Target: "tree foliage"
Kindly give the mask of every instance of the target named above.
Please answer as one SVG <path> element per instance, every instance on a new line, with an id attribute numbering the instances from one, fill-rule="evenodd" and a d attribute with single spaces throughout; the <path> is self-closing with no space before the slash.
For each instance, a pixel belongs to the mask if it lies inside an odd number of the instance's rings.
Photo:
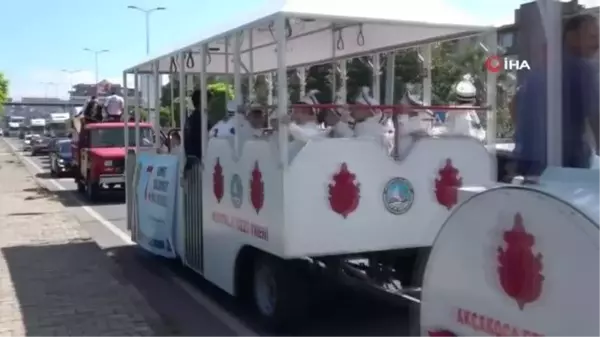
<path id="1" fill-rule="evenodd" d="M 3 106 L 5 102 L 6 102 L 8 98 L 8 94 L 9 82 L 7 78 L 5 77 L 4 73 L 0 72 L 0 116 L 3 115 Z"/>

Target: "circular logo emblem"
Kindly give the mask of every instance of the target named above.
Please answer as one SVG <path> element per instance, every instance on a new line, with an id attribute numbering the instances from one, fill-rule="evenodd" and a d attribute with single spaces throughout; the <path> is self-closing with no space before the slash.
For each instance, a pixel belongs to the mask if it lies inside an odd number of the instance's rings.
<path id="1" fill-rule="evenodd" d="M 382 197 L 385 208 L 389 212 L 396 215 L 400 215 L 406 213 L 412 206 L 414 199 L 414 190 L 412 184 L 406 179 L 397 177 L 388 181 L 384 189 Z"/>
<path id="2" fill-rule="evenodd" d="M 496 56 L 491 56 L 486 59 L 485 64 L 485 68 L 489 71 L 493 73 L 499 72 L 501 70 L 502 64 L 500 57 Z"/>
<path id="3" fill-rule="evenodd" d="M 234 174 L 231 179 L 230 188 L 231 199 L 232 203 L 235 208 L 240 208 L 242 204 L 243 198 L 243 188 L 241 179 L 239 175 L 238 174 Z"/>

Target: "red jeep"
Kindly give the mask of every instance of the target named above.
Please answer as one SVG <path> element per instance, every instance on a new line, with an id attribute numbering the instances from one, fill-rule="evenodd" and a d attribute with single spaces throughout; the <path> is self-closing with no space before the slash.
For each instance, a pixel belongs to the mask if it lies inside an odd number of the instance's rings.
<path id="1" fill-rule="evenodd" d="M 124 134 L 124 122 L 112 122 L 82 123 L 78 121 L 74 126 L 74 131 L 72 135 L 72 151 L 73 155 L 72 172 L 79 192 L 85 193 L 90 201 L 96 201 L 103 190 L 125 190 L 125 158 L 127 150 L 135 147 L 135 139 L 136 133 L 133 123 L 129 123 L 129 144 L 125 145 Z M 150 123 L 140 123 L 140 147 L 151 148 L 153 144 L 153 131 Z"/>

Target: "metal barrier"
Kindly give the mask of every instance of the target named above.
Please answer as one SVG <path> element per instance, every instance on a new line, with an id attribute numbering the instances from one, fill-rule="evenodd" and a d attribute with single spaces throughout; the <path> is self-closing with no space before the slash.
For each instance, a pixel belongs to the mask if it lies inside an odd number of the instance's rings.
<path id="1" fill-rule="evenodd" d="M 184 176 L 183 193 L 184 210 L 183 208 L 184 217 L 185 257 L 184 262 L 191 268 L 201 273 L 203 272 L 203 259 L 202 216 L 202 169 L 200 160 L 195 157 L 187 157 L 189 167 Z"/>
<path id="2" fill-rule="evenodd" d="M 128 150 L 126 157 L 125 180 L 126 205 L 126 209 L 127 229 L 130 231 L 132 239 L 135 241 L 136 236 L 137 222 L 136 215 L 137 213 L 135 208 L 136 200 L 135 196 L 136 192 L 136 185 L 133 180 L 136 179 L 139 172 L 136 173 L 136 154 L 134 150 Z"/>

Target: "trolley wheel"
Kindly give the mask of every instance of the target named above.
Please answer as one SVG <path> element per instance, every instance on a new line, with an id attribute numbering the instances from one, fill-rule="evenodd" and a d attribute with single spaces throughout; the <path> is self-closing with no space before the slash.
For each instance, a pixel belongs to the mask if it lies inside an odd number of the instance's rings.
<path id="1" fill-rule="evenodd" d="M 300 322 L 307 312 L 308 306 L 307 280 L 300 271 L 295 269 L 294 261 L 287 261 L 265 254 L 258 257 L 254 264 L 254 269 L 252 287 L 254 305 L 260 315 L 263 325 L 268 329 L 274 332 L 278 332 L 286 330 Z"/>

